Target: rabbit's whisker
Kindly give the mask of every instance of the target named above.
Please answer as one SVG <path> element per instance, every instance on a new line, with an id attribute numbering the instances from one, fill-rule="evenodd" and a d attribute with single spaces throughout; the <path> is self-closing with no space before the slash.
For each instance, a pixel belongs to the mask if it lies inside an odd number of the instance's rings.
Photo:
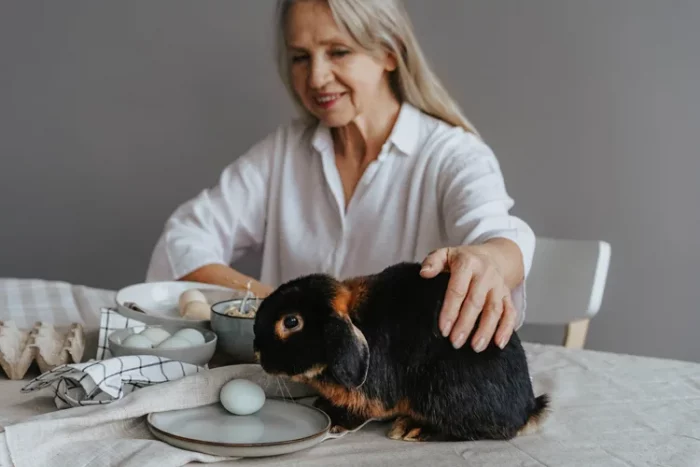
<path id="1" fill-rule="evenodd" d="M 286 383 L 283 378 L 282 381 L 282 383 L 284 387 L 289 395 L 291 401 L 295 404 L 296 404 L 295 398 L 294 397 L 286 384 Z"/>
<path id="2" fill-rule="evenodd" d="M 279 392 L 282 398 L 282 399 L 286 401 L 286 397 L 282 388 L 280 384 L 280 380 L 279 376 L 275 376 L 275 381 L 276 381 Z"/>
<path id="3" fill-rule="evenodd" d="M 265 377 L 264 391 L 266 391 L 268 389 L 271 379 L 272 378 L 268 377 L 266 379 Z"/>

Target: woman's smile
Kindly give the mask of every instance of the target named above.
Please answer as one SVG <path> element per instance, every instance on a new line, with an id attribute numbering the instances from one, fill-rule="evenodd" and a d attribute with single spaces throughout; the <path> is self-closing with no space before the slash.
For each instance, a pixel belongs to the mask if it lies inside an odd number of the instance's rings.
<path id="1" fill-rule="evenodd" d="M 341 98 L 345 96 L 345 91 L 340 93 L 329 93 L 315 94 L 313 100 L 316 105 L 322 109 L 327 110 L 334 106 Z"/>

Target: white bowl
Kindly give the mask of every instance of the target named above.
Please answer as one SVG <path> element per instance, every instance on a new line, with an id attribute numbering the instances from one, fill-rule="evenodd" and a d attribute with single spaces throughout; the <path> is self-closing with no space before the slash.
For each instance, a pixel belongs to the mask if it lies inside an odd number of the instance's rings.
<path id="1" fill-rule="evenodd" d="M 243 296 L 246 292 L 216 285 L 196 282 L 176 281 L 165 281 L 134 284 L 121 289 L 116 293 L 116 301 L 118 312 L 122 315 L 152 325 L 178 324 L 184 327 L 189 326 L 210 329 L 209 320 L 195 320 L 182 317 L 179 311 L 179 297 L 185 290 L 197 289 L 203 293 L 210 306 L 215 303 Z M 128 306 L 129 303 L 136 304 L 143 312 L 132 309 Z"/>
<path id="2" fill-rule="evenodd" d="M 213 331 L 201 329 L 202 334 L 205 340 L 204 344 L 197 344 L 186 347 L 178 348 L 139 348 L 126 346 L 122 343 L 128 336 L 143 331 L 140 327 L 132 327 L 112 332 L 108 337 L 108 342 L 110 350 L 115 357 L 139 355 L 151 355 L 201 366 L 207 365 L 216 351 L 218 336 Z M 173 334 L 181 328 L 178 326 L 169 326 L 147 326 L 150 327 L 159 327 Z"/>

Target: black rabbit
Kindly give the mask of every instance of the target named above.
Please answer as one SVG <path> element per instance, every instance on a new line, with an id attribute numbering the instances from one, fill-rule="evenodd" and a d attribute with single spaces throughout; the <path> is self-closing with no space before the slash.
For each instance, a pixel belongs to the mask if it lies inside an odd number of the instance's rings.
<path id="1" fill-rule="evenodd" d="M 271 374 L 284 375 L 314 387 L 320 395 L 315 404 L 331 417 L 334 431 L 355 428 L 368 419 L 395 419 L 388 436 L 394 439 L 415 440 L 440 439 L 454 440 L 507 439 L 536 428 L 542 421 L 549 405 L 548 395 L 534 396 L 525 353 L 515 332 L 503 350 L 492 343 L 482 353 L 476 353 L 468 344 L 456 350 L 438 329 L 438 318 L 450 274 L 445 272 L 430 280 L 419 276 L 421 265 L 416 263 L 399 263 L 376 274 L 340 281 L 324 274 L 313 274 L 292 280 L 280 286 L 262 302 L 256 314 L 254 348 L 263 370 Z"/>

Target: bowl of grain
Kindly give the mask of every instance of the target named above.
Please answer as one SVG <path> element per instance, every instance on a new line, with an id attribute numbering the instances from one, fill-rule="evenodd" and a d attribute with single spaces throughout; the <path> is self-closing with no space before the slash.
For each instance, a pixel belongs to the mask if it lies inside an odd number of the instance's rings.
<path id="1" fill-rule="evenodd" d="M 245 297 L 221 301 L 211 305 L 211 328 L 218 337 L 217 348 L 235 361 L 231 363 L 256 363 L 253 347 L 254 334 L 253 327 L 256 312 L 263 300 L 255 297 L 249 298 Z"/>

